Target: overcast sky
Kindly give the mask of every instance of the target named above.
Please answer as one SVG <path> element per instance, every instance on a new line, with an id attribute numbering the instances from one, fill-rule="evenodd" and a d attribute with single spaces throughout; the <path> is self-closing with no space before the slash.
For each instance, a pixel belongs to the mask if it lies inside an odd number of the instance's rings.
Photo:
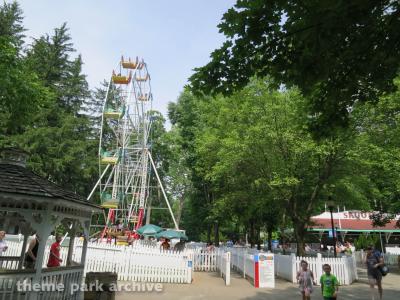
<path id="1" fill-rule="evenodd" d="M 117 65 L 121 55 L 135 57 L 143 57 L 147 63 L 151 75 L 154 99 L 153 108 L 160 111 L 166 116 L 168 102 L 175 101 L 191 74 L 194 67 L 201 66 L 208 62 L 211 51 L 220 46 L 224 39 L 216 27 L 222 16 L 236 1 L 230 0 L 122 0 L 115 1 L 94 0 L 19 0 L 25 16 L 24 25 L 28 30 L 26 34 L 29 37 L 38 37 L 45 33 L 51 33 L 54 28 L 60 26 L 63 22 L 67 22 L 74 46 L 81 55 L 84 63 L 83 69 L 91 88 L 95 88 L 104 79 L 109 77 L 113 68 Z"/>

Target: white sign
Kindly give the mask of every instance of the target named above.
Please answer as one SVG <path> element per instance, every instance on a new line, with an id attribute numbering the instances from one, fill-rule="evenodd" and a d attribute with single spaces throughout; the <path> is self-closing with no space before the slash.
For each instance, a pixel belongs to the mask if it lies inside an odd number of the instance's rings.
<path id="1" fill-rule="evenodd" d="M 264 287 L 269 288 L 275 288 L 275 282 L 274 261 L 274 254 L 268 254 L 270 253 L 266 254 L 259 254 L 259 287 L 262 288 Z"/>

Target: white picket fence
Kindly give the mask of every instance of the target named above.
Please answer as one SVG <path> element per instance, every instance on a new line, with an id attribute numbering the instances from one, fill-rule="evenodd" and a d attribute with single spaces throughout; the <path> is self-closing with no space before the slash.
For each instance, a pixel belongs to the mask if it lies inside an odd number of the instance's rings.
<path id="1" fill-rule="evenodd" d="M 399 264 L 400 254 L 397 254 L 390 252 L 385 253 L 387 254 L 383 254 L 384 261 L 386 265 L 391 266 L 398 266 Z M 358 266 L 364 266 L 365 268 L 365 264 L 366 252 L 362 250 L 354 252 L 354 255 Z"/>
<path id="2" fill-rule="evenodd" d="M 122 250 L 117 250 L 89 249 L 86 260 L 85 267 L 85 274 L 88 272 L 116 272 L 118 275 L 118 280 L 126 281 L 149 282 L 178 283 L 191 283 L 192 279 L 192 267 L 188 257 L 183 254 L 178 252 L 158 250 L 158 252 L 150 252 L 146 253 L 136 252 L 136 249 L 128 247 Z"/>
<path id="3" fill-rule="evenodd" d="M 118 272 L 118 280 L 129 280 L 141 282 L 183 283 L 191 283 L 192 279 L 192 264 L 188 252 L 183 252 L 165 251 L 153 246 L 137 243 L 133 246 L 127 247 L 108 244 L 88 243 L 88 247 L 85 264 L 84 275 L 88 272 Z M 8 248 L 6 254 L 8 256 L 12 256 L 19 257 L 22 249 L 22 242 L 14 241 L 7 241 Z M 77 262 L 81 262 L 82 248 L 82 240 L 75 239 L 72 260 Z M 60 255 L 63 261 L 61 265 L 65 265 L 68 252 L 68 247 L 61 247 Z M 45 268 L 48 260 L 50 246 L 48 242 L 45 249 L 45 256 L 43 262 Z M 5 262 L 15 270 L 19 264 L 10 265 L 10 262 Z"/>
<path id="4" fill-rule="evenodd" d="M 128 280 L 158 282 L 185 283 L 191 282 L 191 271 L 219 272 L 228 286 L 230 283 L 230 253 L 219 249 L 212 250 L 208 250 L 201 244 L 197 244 L 187 248 L 181 252 L 167 251 L 161 250 L 157 243 L 151 243 L 139 240 L 134 242 L 132 246 L 125 246 L 103 243 L 89 242 L 88 245 L 84 274 L 88 272 L 118 272 L 118 280 Z M 22 241 L 15 239 L 7 242 L 8 247 L 7 256 L 20 256 L 22 248 Z M 80 262 L 81 260 L 83 241 L 77 237 L 74 242 L 74 248 L 72 258 L 73 261 Z M 68 253 L 68 247 L 61 247 L 60 255 L 63 261 L 60 265 L 65 266 Z M 46 267 L 49 255 L 50 244 L 54 241 L 49 239 L 46 246 L 43 267 Z M 4 267 L 17 269 L 18 265 L 18 261 L 4 261 Z"/>
<path id="5" fill-rule="evenodd" d="M 217 249 L 216 252 L 217 252 L 216 257 L 216 264 L 217 270 L 222 278 L 224 279 L 225 283 L 225 285 L 230 285 L 231 280 L 230 280 L 231 260 L 231 253 L 229 252 L 225 252 L 224 249 Z"/>
<path id="6" fill-rule="evenodd" d="M 211 251 L 203 248 L 194 248 L 192 249 L 187 249 L 186 252 L 193 262 L 193 270 L 196 271 L 213 272 L 217 271 L 217 253 L 216 249 Z"/>
<path id="7" fill-rule="evenodd" d="M 294 254 L 290 255 L 285 255 L 275 254 L 275 270 L 276 276 L 287 280 L 296 283 L 297 281 L 296 277 L 297 273 L 300 269 L 300 264 L 302 260 L 308 261 L 309 269 L 313 272 L 316 283 L 319 285 L 319 280 L 318 280 L 323 273 L 323 265 L 328 264 L 331 266 L 332 272 L 338 279 L 341 285 L 349 285 L 358 279 L 356 264 L 356 259 L 352 256 L 346 256 L 338 258 L 324 258 L 319 254 L 315 257 L 296 257 Z"/>
<path id="8" fill-rule="evenodd" d="M 386 252 L 387 254 L 391 254 L 400 255 L 400 247 L 386 247 Z"/>
<path id="9" fill-rule="evenodd" d="M 248 253 L 252 251 L 252 249 L 246 248 L 229 248 L 231 252 L 231 265 L 232 269 L 238 272 L 243 275 L 244 278 L 248 277 L 254 279 L 254 254 Z"/>

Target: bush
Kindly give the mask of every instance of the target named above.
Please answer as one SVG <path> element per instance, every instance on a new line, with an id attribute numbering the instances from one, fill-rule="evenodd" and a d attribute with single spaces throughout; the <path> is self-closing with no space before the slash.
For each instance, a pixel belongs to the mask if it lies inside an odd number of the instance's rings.
<path id="1" fill-rule="evenodd" d="M 355 240 L 354 246 L 355 245 L 356 250 L 366 249 L 367 247 L 372 245 L 377 249 L 382 251 L 381 246 L 380 240 L 380 236 L 377 234 L 365 234 L 365 233 L 361 235 Z"/>

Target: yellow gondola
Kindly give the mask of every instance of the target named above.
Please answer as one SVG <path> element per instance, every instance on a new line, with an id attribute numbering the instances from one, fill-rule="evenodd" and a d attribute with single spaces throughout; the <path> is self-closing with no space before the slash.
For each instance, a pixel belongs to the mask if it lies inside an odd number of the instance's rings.
<path id="1" fill-rule="evenodd" d="M 138 219 L 138 217 L 136 216 L 134 216 L 130 218 L 129 221 L 129 222 L 133 223 L 137 223 Z"/>
<path id="2" fill-rule="evenodd" d="M 138 100 L 143 101 L 148 101 L 149 99 L 149 94 L 145 93 L 146 94 L 142 94 L 138 96 Z"/>
<path id="3" fill-rule="evenodd" d="M 114 164 L 118 163 L 119 159 L 119 155 L 111 153 L 111 152 L 106 151 L 102 153 L 101 160 L 100 159 L 101 164 L 110 164 L 114 165 Z"/>
<path id="4" fill-rule="evenodd" d="M 104 117 L 110 119 L 119 119 L 124 115 L 125 111 L 125 107 L 122 107 L 118 110 L 116 110 L 112 108 L 106 108 L 104 112 Z"/>
<path id="5" fill-rule="evenodd" d="M 103 208 L 114 209 L 118 208 L 119 201 L 117 199 L 113 199 L 111 194 L 107 193 L 102 193 L 101 196 L 102 203 L 101 205 Z"/>
<path id="6" fill-rule="evenodd" d="M 135 69 L 137 68 L 139 63 L 138 61 L 138 57 L 136 57 L 136 61 L 135 62 L 131 61 L 130 57 L 127 62 L 126 60 L 125 62 L 123 55 L 121 58 L 121 63 L 123 68 L 128 69 Z"/>
<path id="7" fill-rule="evenodd" d="M 135 76 L 136 81 L 142 81 L 140 82 L 146 81 L 150 78 L 149 74 L 145 74 L 147 75 L 143 77 Z"/>
<path id="8" fill-rule="evenodd" d="M 128 236 L 125 236 L 121 235 L 123 236 L 118 236 L 116 242 L 117 245 L 122 245 L 127 246 L 128 244 Z"/>
<path id="9" fill-rule="evenodd" d="M 103 202 L 101 205 L 101 207 L 110 209 L 114 209 L 118 208 L 118 202 L 114 202 L 110 201 L 111 202 Z"/>
<path id="10" fill-rule="evenodd" d="M 132 76 L 131 72 L 130 71 L 128 76 L 124 76 L 120 74 L 116 74 L 113 70 L 112 79 L 115 84 L 129 84 L 131 80 Z"/>

